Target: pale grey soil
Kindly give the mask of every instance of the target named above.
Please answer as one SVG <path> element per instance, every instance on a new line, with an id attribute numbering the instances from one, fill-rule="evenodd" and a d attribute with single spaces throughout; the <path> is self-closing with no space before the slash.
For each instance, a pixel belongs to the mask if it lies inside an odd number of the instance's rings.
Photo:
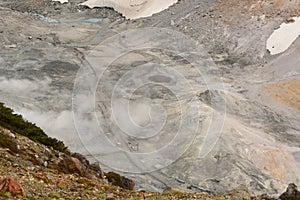
<path id="1" fill-rule="evenodd" d="M 286 185 L 290 182 L 300 185 L 300 135 L 299 72 L 299 38 L 284 55 L 270 56 L 265 47 L 267 39 L 273 30 L 300 8 L 288 2 L 278 6 L 278 0 L 274 4 L 268 1 L 261 6 L 253 6 L 257 1 L 213 1 L 189 0 L 181 1 L 167 10 L 148 18 L 131 21 L 126 20 L 119 14 L 108 8 L 88 9 L 78 6 L 79 1 L 71 1 L 67 4 L 38 0 L 22 1 L 0 1 L 0 100 L 43 128 L 49 135 L 62 139 L 74 150 L 88 155 L 75 130 L 72 118 L 72 93 L 76 74 L 81 67 L 85 67 L 89 52 L 106 39 L 122 31 L 140 27 L 164 27 L 181 32 L 197 41 L 212 59 L 218 68 L 217 74 L 224 83 L 226 91 L 206 91 L 205 86 L 194 91 L 195 95 L 204 106 L 200 113 L 200 129 L 192 146 L 181 158 L 167 168 L 149 175 L 129 175 L 137 181 L 138 188 L 161 191 L 168 186 L 215 192 L 224 192 L 236 189 L 244 189 L 254 193 L 276 195 L 284 191 Z M 99 109 L 104 120 L 110 120 L 108 109 L 111 92 L 118 79 L 135 67 L 148 62 L 158 62 L 162 59 L 171 65 L 180 65 L 176 70 L 186 76 L 193 83 L 197 83 L 198 77 L 189 70 L 190 64 L 177 56 L 157 51 L 143 51 L 130 54 L 122 60 L 114 63 L 112 67 L 115 71 L 106 71 L 103 88 L 96 94 L 102 103 Z M 212 151 L 204 158 L 197 158 L 204 133 L 209 127 L 212 110 L 222 113 L 222 107 L 218 106 L 226 99 L 226 118 L 221 136 Z M 167 104 L 174 96 L 158 87 L 152 90 L 138 91 L 132 98 L 145 97 L 146 101 L 154 100 L 160 104 Z M 168 82 L 168 75 L 153 77 L 154 82 Z M 176 123 L 176 117 L 180 113 L 176 110 L 171 112 L 171 121 Z M 108 124 L 102 123 L 103 128 L 108 131 L 113 128 Z M 283 84 L 283 93 L 280 89 L 282 81 L 287 81 L 290 85 Z M 215 75 L 215 71 L 206 70 L 209 76 Z M 112 140 L 118 143 L 117 130 Z M 125 147 L 127 140 L 119 141 Z M 130 141 L 133 146 L 125 148 L 134 148 L 135 141 Z M 120 70 L 125 64 L 128 68 Z M 117 51 L 111 47 L 108 51 Z M 186 100 L 193 97 L 187 95 Z M 287 98 L 281 99 L 281 94 Z"/>

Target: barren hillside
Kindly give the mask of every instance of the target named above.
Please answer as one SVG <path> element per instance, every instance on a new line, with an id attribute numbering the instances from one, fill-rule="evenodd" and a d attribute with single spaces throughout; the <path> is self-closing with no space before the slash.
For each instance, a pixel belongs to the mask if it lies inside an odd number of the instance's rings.
<path id="1" fill-rule="evenodd" d="M 285 52 L 272 56 L 266 49 L 267 38 L 283 23 L 293 23 L 292 17 L 299 17 L 300 2 L 296 0 L 217 0 L 182 0 L 163 11 L 146 18 L 128 20 L 111 8 L 89 8 L 80 4 L 85 1 L 73 0 L 63 3 L 46 0 L 1 0 L 0 6 L 0 101 L 39 126 L 50 136 L 63 141 L 73 151 L 85 155 L 91 162 L 98 161 L 105 170 L 118 171 L 135 181 L 137 190 L 163 192 L 167 187 L 200 192 L 225 193 L 244 190 L 254 195 L 267 194 L 276 197 L 285 190 L 286 185 L 290 183 L 300 184 L 300 111 L 299 58 L 300 38 L 296 39 Z"/>

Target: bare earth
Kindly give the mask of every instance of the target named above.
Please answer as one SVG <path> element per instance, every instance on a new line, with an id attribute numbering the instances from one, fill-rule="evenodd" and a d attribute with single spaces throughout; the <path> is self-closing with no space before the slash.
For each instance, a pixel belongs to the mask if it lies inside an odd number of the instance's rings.
<path id="1" fill-rule="evenodd" d="M 117 33 L 141 27 L 158 27 L 180 32 L 194 39 L 206 52 L 198 56 L 199 60 L 211 58 L 218 70 L 204 69 L 204 75 L 215 78 L 216 73 L 226 90 L 208 89 L 194 72 L 192 66 L 180 56 L 164 51 L 147 49 L 131 52 L 118 58 L 110 66 L 110 70 L 106 70 L 95 95 L 97 102 L 97 112 L 102 128 L 115 145 L 130 152 L 135 151 L 152 150 L 168 143 L 175 134 L 181 114 L 177 104 L 170 104 L 176 99 L 170 90 L 166 90 L 158 86 L 136 90 L 133 95 L 127 89 L 121 90 L 121 96 L 140 102 L 140 107 L 133 107 L 133 113 L 143 116 L 134 118 L 139 123 L 146 126 L 152 113 L 158 121 L 165 113 L 170 121 L 162 137 L 153 139 L 151 144 L 128 137 L 119 137 L 121 130 L 111 123 L 112 116 L 109 109 L 111 105 L 111 92 L 120 79 L 136 67 L 149 63 L 161 64 L 160 60 L 184 76 L 190 85 L 201 85 L 193 90 L 187 90 L 181 97 L 185 105 L 195 99 L 202 104 L 197 112 L 198 116 L 187 121 L 200 122 L 193 143 L 178 160 L 165 168 L 150 174 L 129 174 L 128 176 L 135 180 L 137 189 L 157 191 L 161 192 L 168 187 L 185 190 L 208 191 L 220 193 L 237 190 L 244 190 L 256 195 L 266 193 L 276 197 L 285 190 L 286 185 L 291 182 L 300 185 L 300 52 L 300 41 L 298 37 L 287 50 L 277 55 L 271 55 L 266 49 L 266 41 L 278 26 L 300 12 L 300 1 L 272 0 L 259 1 L 239 0 L 187 0 L 179 1 L 165 10 L 150 17 L 132 20 L 126 20 L 120 13 L 108 8 L 97 8 L 91 9 L 81 5 L 84 1 L 71 0 L 65 4 L 44 0 L 0 1 L 0 100 L 41 127 L 51 136 L 61 139 L 73 150 L 88 156 L 91 160 L 95 157 L 81 144 L 82 140 L 74 128 L 72 108 L 72 96 L 75 78 L 79 69 L 89 68 L 88 60 L 92 52 L 99 52 L 98 47 Z M 203 158 L 198 158 L 204 136 L 210 126 L 212 113 L 223 113 L 221 105 L 225 102 L 226 108 L 226 116 L 220 136 L 212 150 Z M 172 86 L 181 86 L 185 83 L 163 70 L 158 76 L 158 70 L 149 70 L 148 74 L 141 74 L 140 78 L 146 77 L 155 71 L 155 75 L 148 78 L 158 84 L 166 83 Z M 108 45 L 104 53 L 115 53 L 124 47 L 125 36 L 112 45 Z M 84 138 L 95 152 L 101 151 L 101 143 L 87 133 Z M 169 106 L 164 114 L 158 105 L 151 114 L 147 109 L 150 104 Z M 142 36 L 137 36 L 136 42 L 144 41 Z M 174 45 L 186 45 L 177 40 Z M 162 156 L 160 163 L 169 161 Z M 188 132 L 192 126 L 187 126 L 183 128 Z M 91 123 L 88 116 L 83 122 Z M 138 14 L 127 18 L 141 17 Z M 181 138 L 190 138 L 187 133 Z M 162 46 L 171 45 L 163 42 Z"/>

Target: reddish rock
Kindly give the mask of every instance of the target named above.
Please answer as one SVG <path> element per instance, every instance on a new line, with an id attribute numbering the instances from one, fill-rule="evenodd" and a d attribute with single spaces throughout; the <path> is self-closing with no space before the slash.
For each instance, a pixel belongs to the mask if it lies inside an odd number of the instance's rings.
<path id="1" fill-rule="evenodd" d="M 53 182 L 42 172 L 38 172 L 34 174 L 35 175 L 33 176 L 39 180 L 43 180 L 45 183 L 50 184 Z"/>
<path id="2" fill-rule="evenodd" d="M 13 179 L 9 177 L 5 177 L 7 178 L 1 180 L 0 183 L 0 192 L 9 192 L 15 195 L 23 195 L 23 190 L 20 184 Z"/>
<path id="3" fill-rule="evenodd" d="M 65 156 L 63 160 L 58 164 L 59 171 L 64 172 L 62 173 L 72 174 L 76 173 L 83 177 L 91 178 L 90 177 L 89 173 L 88 173 L 86 168 L 77 158 L 68 156 L 67 156 Z"/>
<path id="4" fill-rule="evenodd" d="M 78 159 L 82 164 L 86 166 L 90 165 L 89 161 L 81 154 L 77 153 L 72 153 L 72 155 L 71 156 Z"/>

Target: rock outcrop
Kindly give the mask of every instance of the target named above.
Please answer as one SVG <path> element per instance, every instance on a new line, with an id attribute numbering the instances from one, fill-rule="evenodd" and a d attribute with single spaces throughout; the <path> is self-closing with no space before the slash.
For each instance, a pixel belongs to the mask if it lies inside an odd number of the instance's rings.
<path id="1" fill-rule="evenodd" d="M 111 183 L 116 186 L 118 186 L 126 189 L 133 190 L 135 185 L 135 183 L 131 180 L 125 177 L 113 172 L 108 172 L 110 173 L 105 173 L 106 179 Z"/>
<path id="2" fill-rule="evenodd" d="M 279 199 L 282 200 L 299 200 L 300 198 L 300 193 L 297 189 L 297 187 L 294 183 L 290 183 L 288 186 L 287 190 L 281 195 L 280 195 Z"/>
<path id="3" fill-rule="evenodd" d="M 71 156 L 78 159 L 84 166 L 86 166 L 90 165 L 90 163 L 87 158 L 85 158 L 82 154 L 78 153 L 72 153 Z"/>
<path id="4" fill-rule="evenodd" d="M 68 156 L 66 155 L 60 163 L 58 165 L 59 172 L 60 171 L 64 173 L 72 174 L 76 173 L 80 175 L 81 176 L 89 178 L 90 176 L 90 175 L 87 171 L 86 167 L 80 162 L 80 160 L 74 157 Z"/>
<path id="5" fill-rule="evenodd" d="M 4 179 L 0 181 L 0 192 L 9 192 L 15 195 L 23 195 L 23 190 L 20 184 L 16 181 L 10 177 L 8 177 L 4 178 Z"/>

